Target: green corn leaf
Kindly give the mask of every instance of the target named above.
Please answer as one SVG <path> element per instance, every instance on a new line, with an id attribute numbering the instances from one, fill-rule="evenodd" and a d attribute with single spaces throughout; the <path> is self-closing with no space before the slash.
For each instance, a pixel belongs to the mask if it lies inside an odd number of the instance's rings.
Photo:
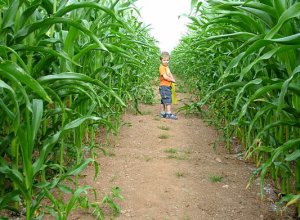
<path id="1" fill-rule="evenodd" d="M 78 52 L 73 58 L 74 61 L 78 61 L 81 57 L 83 57 L 89 52 L 92 50 L 96 50 L 98 49 L 98 45 L 94 44 L 89 44 L 91 45 L 87 45 Z"/>
<path id="2" fill-rule="evenodd" d="M 195 8 L 198 2 L 198 0 L 191 0 L 191 4 L 190 8 L 192 9 Z"/>
<path id="3" fill-rule="evenodd" d="M 6 28 L 11 27 L 15 24 L 16 15 L 17 15 L 20 4 L 20 1 L 18 0 L 13 0 L 15 1 L 11 1 L 11 4 L 6 12 L 3 17 L 2 26 L 1 31 Z"/>
<path id="4" fill-rule="evenodd" d="M 124 200 L 124 198 L 121 194 L 121 190 L 120 187 L 115 187 L 113 188 L 112 189 L 112 197 L 114 198 L 118 198 L 122 200 Z"/>
<path id="5" fill-rule="evenodd" d="M 68 32 L 66 38 L 64 42 L 64 52 L 65 50 L 68 55 L 69 53 L 69 56 L 73 56 L 74 54 L 74 42 L 76 38 L 79 34 L 79 30 L 73 27 L 71 27 Z M 84 26 L 88 27 L 87 25 Z"/>
<path id="6" fill-rule="evenodd" d="M 42 150 L 40 151 L 40 155 L 38 159 L 34 162 L 33 167 L 33 176 L 35 176 L 40 170 L 44 169 L 44 166 L 43 166 L 46 159 L 46 158 L 51 151 L 53 147 L 58 141 L 62 131 L 59 131 L 54 135 L 47 139 L 43 144 Z"/>
<path id="7" fill-rule="evenodd" d="M 274 147 L 272 146 L 260 146 L 256 148 L 255 147 L 255 152 L 265 152 L 270 153 L 274 151 Z"/>
<path id="8" fill-rule="evenodd" d="M 60 184 L 59 186 L 58 184 L 58 188 L 59 188 L 61 192 L 65 193 L 69 193 L 69 194 L 73 193 L 73 191 L 69 186 Z"/>
<path id="9" fill-rule="evenodd" d="M 5 83 L 4 81 L 0 80 L 0 88 L 2 88 L 8 90 L 10 94 L 11 98 L 11 100 L 14 104 L 16 113 L 14 114 L 5 103 L 4 103 L 1 98 L 1 102 L 0 106 L 2 106 L 2 108 L 7 114 L 13 122 L 14 126 L 14 131 L 16 132 L 20 123 L 20 117 L 19 106 L 16 94 L 12 87 Z"/>
<path id="10" fill-rule="evenodd" d="M 41 4 L 41 2 L 39 2 L 35 1 L 31 6 L 27 7 L 25 11 L 23 11 L 21 17 L 19 19 L 19 26 L 22 27 L 34 13 Z"/>
<path id="11" fill-rule="evenodd" d="M 291 199 L 289 201 L 286 206 L 289 206 L 296 203 L 300 201 L 300 194 L 296 194 L 298 195 L 293 195 Z"/>
<path id="12" fill-rule="evenodd" d="M 112 90 L 108 88 L 105 84 L 98 80 L 93 79 L 88 76 L 78 73 L 70 72 L 66 72 L 68 73 L 63 73 L 55 75 L 49 75 L 41 77 L 37 80 L 43 84 L 47 82 L 65 79 L 70 79 L 83 81 L 91 83 L 97 85 L 101 88 L 103 88 L 107 90 L 111 94 L 119 101 L 121 105 L 125 106 L 125 104 L 121 98 Z"/>
<path id="13" fill-rule="evenodd" d="M 29 193 L 25 185 L 25 183 L 24 179 L 22 175 L 18 170 L 9 168 L 3 158 L 0 158 L 0 173 L 1 173 L 5 175 L 10 179 L 11 179 L 13 183 L 17 186 L 20 191 L 21 191 L 25 198 L 30 199 L 28 193 Z"/>
<path id="14" fill-rule="evenodd" d="M 252 101 L 253 102 L 256 98 L 260 98 L 263 95 L 267 94 L 269 91 L 276 90 L 280 89 L 283 83 L 284 82 L 274 82 L 273 84 L 266 86 L 263 87 L 258 89 L 250 98 L 243 106 L 241 110 L 241 112 L 239 116 L 238 121 L 246 114 L 248 107 Z"/>
<path id="15" fill-rule="evenodd" d="M 89 158 L 85 160 L 71 169 L 71 170 L 66 173 L 67 176 L 79 175 L 89 164 L 93 162 L 93 159 L 91 158 Z"/>
<path id="16" fill-rule="evenodd" d="M 0 99 L 0 107 L 1 107 L 3 111 L 2 115 L 3 113 L 3 117 L 6 113 L 6 117 L 7 115 L 11 121 L 13 121 L 15 117 L 15 115 L 7 106 L 4 102 L 3 99 Z M 1 86 L 1 81 L 0 83 L 0 88 Z"/>
<path id="17" fill-rule="evenodd" d="M 264 11 L 257 8 L 255 8 L 244 6 L 239 6 L 238 8 L 241 10 L 248 12 L 253 15 L 259 18 L 260 20 L 261 21 L 268 25 L 270 28 L 273 24 L 273 20 L 270 15 L 270 14 Z"/>
<path id="18" fill-rule="evenodd" d="M 298 47 L 296 46 L 279 46 L 269 51 L 264 54 L 263 54 L 257 58 L 247 66 L 246 67 L 242 69 L 240 76 L 240 80 L 242 80 L 247 73 L 259 62 L 263 60 L 267 60 L 276 55 L 280 53 L 286 52 L 290 50 L 296 49 Z"/>
<path id="19" fill-rule="evenodd" d="M 16 202 L 20 202 L 20 191 L 18 190 L 14 190 L 6 194 L 1 196 L 0 201 L 0 210 L 6 209 L 11 210 L 17 213 L 20 211 L 18 210 L 14 207 L 9 206 L 11 203 Z"/>
<path id="20" fill-rule="evenodd" d="M 85 34 L 89 36 L 98 44 L 100 49 L 107 51 L 107 50 L 104 45 L 100 42 L 97 36 L 92 32 L 86 28 L 81 24 L 70 19 L 66 18 L 52 17 L 54 18 L 48 18 L 38 22 L 29 25 L 19 30 L 15 37 L 15 41 L 17 42 L 21 42 L 24 38 L 28 37 L 31 33 L 39 29 L 51 26 L 52 25 L 58 23 L 60 23 L 72 26 L 78 29 L 84 33 Z"/>
<path id="21" fill-rule="evenodd" d="M 80 81 L 74 80 L 60 80 L 51 85 L 47 85 L 54 88 L 59 94 L 61 96 L 66 96 L 74 94 L 85 94 L 88 98 L 97 103 L 100 108 L 104 105 L 109 105 L 109 103 L 99 95 L 95 89 L 91 84 Z"/>
<path id="22" fill-rule="evenodd" d="M 14 51 L 11 47 L 3 46 L 5 45 L 0 45 L 0 48 L 3 50 L 7 50 L 13 53 L 14 55 L 15 57 L 16 55 L 17 60 L 20 64 L 23 69 L 27 72 L 29 72 L 29 71 L 26 65 L 22 59 L 16 51 Z"/>
<path id="23" fill-rule="evenodd" d="M 252 130 L 255 124 L 258 120 L 259 119 L 263 116 L 269 115 L 271 111 L 275 109 L 276 107 L 277 106 L 272 103 L 268 103 L 267 101 L 263 108 L 259 109 L 256 113 L 254 117 L 251 121 L 249 126 L 247 139 L 249 144 L 251 140 L 250 139 Z"/>
<path id="24" fill-rule="evenodd" d="M 256 2 L 251 0 L 251 1 L 248 2 L 244 4 L 245 6 L 260 10 L 265 12 L 271 16 L 274 17 L 276 13 L 276 12 L 275 8 L 270 6 L 271 5 L 266 4 L 266 2 L 262 3 L 260 2 Z"/>
<path id="25" fill-rule="evenodd" d="M 281 155 L 284 155 L 290 149 L 300 144 L 300 139 L 293 139 L 288 141 L 279 147 L 274 150 L 270 159 L 269 159 L 261 166 L 260 185 L 261 193 L 262 197 L 264 193 L 263 191 L 264 187 L 264 183 L 265 177 L 270 166 L 275 163 L 277 158 Z"/>
<path id="26" fill-rule="evenodd" d="M 269 40 L 272 42 L 274 42 L 287 45 L 296 45 L 297 48 L 299 48 L 300 40 L 300 33 L 296 33 L 298 34 L 291 35 L 286 37 L 273 39 Z"/>
<path id="27" fill-rule="evenodd" d="M 273 37 L 279 30 L 286 21 L 292 18 L 297 17 L 300 15 L 300 3 L 297 3 L 295 4 L 283 12 L 279 19 L 277 24 L 269 31 L 265 38 L 265 39 L 269 39 L 273 38 Z"/>
<path id="28" fill-rule="evenodd" d="M 80 194 L 84 192 L 87 194 L 87 192 L 86 191 L 92 187 L 89 186 L 83 186 L 76 189 L 76 190 L 72 195 L 72 196 L 67 204 L 66 209 L 66 216 L 68 216 L 72 209 L 73 209 L 76 202 L 77 201 L 80 199 Z"/>
<path id="29" fill-rule="evenodd" d="M 56 51 L 47 47 L 39 46 L 34 46 L 20 45 L 20 44 L 12 47 L 15 51 L 24 50 L 29 51 L 33 51 L 41 53 L 50 54 L 56 57 L 58 57 L 62 58 L 71 62 L 75 65 L 77 66 L 81 66 L 81 65 L 73 60 L 63 51 Z"/>
<path id="30" fill-rule="evenodd" d="M 33 167 L 33 175 L 36 175 L 38 171 L 39 171 L 44 168 L 43 165 L 46 158 L 51 151 L 53 147 L 58 141 L 63 132 L 69 130 L 69 129 L 73 129 L 79 126 L 83 123 L 88 120 L 92 120 L 99 121 L 100 119 L 99 117 L 87 116 L 79 118 L 78 118 L 73 121 L 70 122 L 63 127 L 62 130 L 61 130 L 54 135 L 49 138 L 43 143 L 43 147 L 40 153 L 40 155 L 38 159 L 34 162 Z"/>
<path id="31" fill-rule="evenodd" d="M 282 111 L 284 104 L 284 97 L 285 97 L 289 87 L 290 83 L 294 78 L 296 75 L 300 73 L 300 65 L 297 67 L 296 67 L 290 77 L 291 78 L 289 78 L 283 83 L 279 97 L 278 102 L 277 114 L 280 114 L 281 110 Z"/>
<path id="32" fill-rule="evenodd" d="M 299 129 L 300 125 L 300 122 L 294 121 L 284 121 L 281 120 L 274 122 L 267 125 L 262 129 L 260 130 L 254 139 L 254 141 L 259 139 L 260 136 L 265 133 L 269 130 L 273 128 L 278 127 L 282 125 L 287 125 L 291 127 L 298 127 Z"/>
<path id="33" fill-rule="evenodd" d="M 252 86 L 256 86 L 262 83 L 263 80 L 260 78 L 256 78 L 258 79 L 255 79 L 249 82 L 245 85 L 242 88 L 238 93 L 235 100 L 234 107 L 235 108 L 237 107 L 238 103 L 241 98 L 243 94 L 248 88 Z"/>
<path id="34" fill-rule="evenodd" d="M 239 54 L 239 55 L 232 59 L 232 60 L 228 65 L 228 66 L 224 72 L 224 75 L 221 76 L 221 78 L 225 78 L 229 75 L 232 68 L 237 67 L 237 66 L 240 62 L 243 57 L 244 57 L 245 53 L 246 52 L 243 52 Z"/>
<path id="35" fill-rule="evenodd" d="M 79 2 L 77 3 L 73 3 L 65 7 L 64 7 L 55 13 L 55 17 L 61 17 L 67 13 L 72 11 L 76 9 L 83 8 L 94 8 L 103 11 L 107 14 L 111 16 L 112 18 L 117 19 L 115 14 L 114 11 L 106 7 L 100 6 L 102 5 L 95 2 Z"/>
<path id="36" fill-rule="evenodd" d="M 296 161 L 300 156 L 300 149 L 296 150 L 292 153 L 287 155 L 286 154 L 285 160 L 288 161 Z"/>
<path id="37" fill-rule="evenodd" d="M 34 179 L 33 178 L 32 159 L 32 153 L 33 147 L 31 142 L 32 132 L 30 128 L 23 126 L 25 127 L 20 127 L 17 133 L 18 138 L 20 142 L 20 147 L 22 159 L 22 165 L 24 176 L 24 184 L 29 194 L 31 194 L 31 192 L 33 184 Z"/>
<path id="38" fill-rule="evenodd" d="M 272 162 L 274 162 L 280 155 L 284 155 L 284 154 L 288 153 L 288 150 L 296 146 L 299 146 L 300 142 L 300 138 L 295 138 L 297 139 L 293 139 L 289 140 L 281 146 L 275 149 L 271 158 Z"/>
<path id="39" fill-rule="evenodd" d="M 67 130 L 72 129 L 77 127 L 87 120 L 91 120 L 98 121 L 102 118 L 91 116 L 86 116 L 84 117 L 83 117 L 76 119 L 73 121 L 69 123 L 65 126 L 63 130 Z"/>
<path id="40" fill-rule="evenodd" d="M 14 77 L 18 79 L 21 83 L 23 83 L 29 87 L 36 93 L 39 95 L 45 100 L 51 103 L 52 101 L 41 85 L 27 73 L 24 70 L 14 63 L 9 61 L 6 61 L 0 64 L 0 73 L 6 76 L 10 74 Z"/>
<path id="41" fill-rule="evenodd" d="M 6 79 L 7 77 L 8 79 L 12 85 L 13 85 L 17 88 L 17 92 L 18 91 L 22 94 L 26 104 L 26 108 L 30 110 L 31 110 L 31 106 L 29 98 L 24 87 L 24 86 L 21 85 L 20 81 L 13 76 L 14 75 L 9 74 L 5 75 Z M 0 74 L 4 74 L 3 73 L 0 69 Z"/>
<path id="42" fill-rule="evenodd" d="M 30 152 L 32 155 L 33 149 L 33 147 L 37 138 L 41 123 L 43 114 L 44 107 L 43 109 L 43 101 L 39 99 L 34 99 L 33 102 L 33 108 L 32 106 L 33 113 L 32 118 L 31 131 L 32 135 L 31 138 L 32 148 Z M 31 154 L 30 157 L 28 158 L 31 158 Z"/>
<path id="43" fill-rule="evenodd" d="M 233 37 L 238 39 L 243 38 L 244 40 L 244 38 L 248 39 L 250 37 L 254 37 L 255 35 L 255 34 L 247 32 L 237 32 L 235 33 L 227 34 L 215 36 L 209 37 L 205 40 L 209 40 L 207 41 L 211 40 L 215 40 L 221 38 L 229 37 Z"/>

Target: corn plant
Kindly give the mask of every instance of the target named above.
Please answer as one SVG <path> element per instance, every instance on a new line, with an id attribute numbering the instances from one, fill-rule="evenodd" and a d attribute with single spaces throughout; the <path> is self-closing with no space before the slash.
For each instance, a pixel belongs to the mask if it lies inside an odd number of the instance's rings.
<path id="1" fill-rule="evenodd" d="M 78 175 L 90 164 L 94 164 L 96 177 L 98 173 L 97 150 L 99 144 L 94 137 L 101 131 L 99 127 L 104 127 L 108 132 L 119 133 L 121 113 L 131 104 L 138 109 L 138 103 L 146 98 L 151 90 L 150 82 L 158 50 L 154 40 L 148 33 L 148 29 L 139 20 L 137 11 L 132 1 L 112 1 L 96 0 L 92 1 L 44 0 L 28 1 L 8 0 L 1 1 L 0 14 L 0 121 L 1 125 L 0 134 L 1 153 L 0 162 L 0 215 L 9 218 L 9 210 L 16 215 L 25 215 L 27 219 L 41 218 L 47 213 L 59 219 L 67 219 L 73 209 L 88 204 L 95 210 L 99 219 L 104 218 L 99 203 L 82 203 L 92 191 L 91 186 L 79 186 Z M 72 194 L 71 199 L 66 203 L 66 194 Z"/>
<path id="2" fill-rule="evenodd" d="M 300 110 L 299 99 L 299 89 L 300 55 L 299 51 L 300 39 L 299 34 L 300 2 L 292 0 L 281 0 L 277 1 L 269 0 L 251 0 L 245 1 L 231 0 L 209 0 L 204 3 L 192 1 L 194 8 L 190 15 L 189 33 L 183 37 L 178 47 L 173 51 L 171 64 L 175 72 L 191 80 L 192 90 L 197 91 L 200 101 L 188 105 L 184 109 L 202 111 L 202 106 L 206 104 L 211 111 L 202 114 L 213 118 L 215 126 L 223 131 L 227 149 L 230 150 L 230 139 L 234 136 L 238 137 L 244 147 L 244 159 L 252 159 L 258 167 L 254 175 L 260 175 L 261 195 L 265 195 L 263 190 L 266 177 L 269 176 L 280 190 L 287 205 L 296 204 L 300 216 L 299 196 L 300 190 L 300 157 L 299 148 L 300 126 L 299 115 Z"/>

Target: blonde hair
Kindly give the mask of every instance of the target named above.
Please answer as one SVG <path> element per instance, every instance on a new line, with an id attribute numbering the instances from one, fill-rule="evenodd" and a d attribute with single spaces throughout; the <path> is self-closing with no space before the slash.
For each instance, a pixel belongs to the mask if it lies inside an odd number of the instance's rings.
<path id="1" fill-rule="evenodd" d="M 161 53 L 160 60 L 162 60 L 164 58 L 170 58 L 170 54 L 168 52 L 164 51 Z"/>

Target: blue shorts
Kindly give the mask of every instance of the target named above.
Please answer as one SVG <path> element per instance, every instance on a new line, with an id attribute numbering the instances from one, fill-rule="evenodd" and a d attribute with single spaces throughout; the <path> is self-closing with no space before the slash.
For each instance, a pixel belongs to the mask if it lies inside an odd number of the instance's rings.
<path id="1" fill-rule="evenodd" d="M 161 86 L 160 85 L 159 90 L 161 97 L 161 104 L 167 105 L 171 105 L 172 103 L 172 95 L 171 86 Z"/>

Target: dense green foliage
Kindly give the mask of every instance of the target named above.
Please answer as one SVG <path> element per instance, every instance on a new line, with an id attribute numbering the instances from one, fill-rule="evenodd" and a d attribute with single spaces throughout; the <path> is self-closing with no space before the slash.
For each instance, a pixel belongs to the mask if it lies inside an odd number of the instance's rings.
<path id="1" fill-rule="evenodd" d="M 117 133 L 120 126 L 120 117 L 124 109 L 131 105 L 138 108 L 138 102 L 151 99 L 152 89 L 149 83 L 157 66 L 159 50 L 148 33 L 148 29 L 137 19 L 139 13 L 133 5 L 134 1 L 108 1 L 102 0 L 80 1 L 58 0 L 1 0 L 0 5 L 0 132 L 0 210 L 9 210 L 20 216 L 25 209 L 26 219 L 41 218 L 45 213 L 49 213 L 57 219 L 67 219 L 72 209 L 79 205 L 95 209 L 94 214 L 100 219 L 104 217 L 100 206 L 85 201 L 90 187 L 77 185 L 76 178 L 88 164 L 94 163 L 96 175 L 98 171 L 95 150 L 98 146 L 94 137 L 103 126 L 107 131 Z M 68 203 L 63 201 L 64 193 L 71 195 Z"/>
<path id="2" fill-rule="evenodd" d="M 258 167 L 252 178 L 260 174 L 262 197 L 266 176 L 269 175 L 274 181 L 284 197 L 281 201 L 289 205 L 296 204 L 300 216 L 300 90 L 300 2 L 295 0 L 208 0 L 204 3 L 193 1 L 194 9 L 190 16 L 189 33 L 183 37 L 179 45 L 172 53 L 171 65 L 174 72 L 188 79 L 191 90 L 197 93 L 200 100 L 186 107 L 189 111 L 196 110 L 202 112 L 204 116 L 212 118 L 218 129 L 222 129 L 228 150 L 230 150 L 230 139 L 237 136 L 244 147 L 244 158 L 253 159 Z M 210 111 L 203 111 L 203 105 L 207 105 Z"/>

